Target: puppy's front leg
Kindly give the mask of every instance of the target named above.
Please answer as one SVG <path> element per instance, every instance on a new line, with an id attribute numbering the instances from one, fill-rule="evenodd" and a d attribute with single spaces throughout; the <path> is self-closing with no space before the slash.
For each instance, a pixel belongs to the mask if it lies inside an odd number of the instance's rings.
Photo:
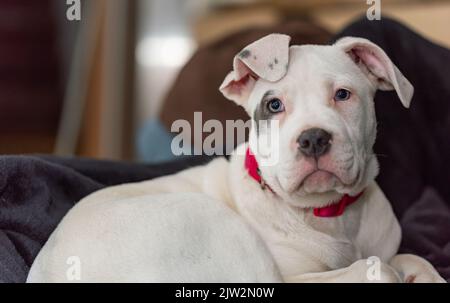
<path id="1" fill-rule="evenodd" d="M 399 254 L 394 256 L 389 263 L 392 266 L 399 272 L 402 277 L 403 281 L 407 283 L 447 283 L 439 274 L 430 263 L 421 257 L 409 254 Z"/>
<path id="2" fill-rule="evenodd" d="M 402 281 L 399 275 L 394 268 L 384 263 L 380 263 L 379 270 L 379 275 L 375 274 L 374 276 L 371 270 L 371 262 L 367 262 L 366 258 L 358 261 L 347 267 L 331 271 L 314 273 L 308 273 L 295 276 L 284 277 L 285 282 L 292 283 L 397 283 Z"/>

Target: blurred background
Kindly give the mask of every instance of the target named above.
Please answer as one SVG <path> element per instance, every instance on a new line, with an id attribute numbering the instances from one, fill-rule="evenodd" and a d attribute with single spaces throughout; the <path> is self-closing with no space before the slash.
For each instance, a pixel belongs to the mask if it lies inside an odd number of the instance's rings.
<path id="1" fill-rule="evenodd" d="M 26 154 L 33 153 L 153 162 L 170 161 L 171 123 L 177 119 L 192 121 L 194 111 L 202 111 L 204 120 L 216 118 L 220 120 L 246 118 L 244 112 L 224 99 L 216 89 L 231 67 L 233 55 L 247 44 L 271 32 L 289 33 L 295 43 L 326 43 L 330 37 L 356 18 L 364 16 L 369 6 L 365 0 L 97 0 L 81 1 L 81 19 L 73 21 L 67 19 L 66 13 L 70 6 L 65 0 L 0 0 L 0 118 L 0 154 Z M 450 48 L 450 1 L 438 0 L 382 0 L 382 15 L 396 18 L 434 42 Z"/>

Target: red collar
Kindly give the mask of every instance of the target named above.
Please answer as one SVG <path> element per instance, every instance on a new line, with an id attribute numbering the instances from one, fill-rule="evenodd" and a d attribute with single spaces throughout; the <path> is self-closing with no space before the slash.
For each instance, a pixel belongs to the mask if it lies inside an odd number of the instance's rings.
<path id="1" fill-rule="evenodd" d="M 342 215 L 344 212 L 346 207 L 357 201 L 363 193 L 363 191 L 355 196 L 351 196 L 345 193 L 342 198 L 337 202 L 331 205 L 319 208 L 314 208 L 313 212 L 315 216 L 320 217 L 336 217 Z M 257 161 L 255 157 L 248 147 L 247 147 L 245 162 L 245 167 L 247 170 L 249 175 L 260 184 L 262 189 L 268 189 L 275 194 L 275 193 L 268 184 L 267 185 L 261 176 Z"/>

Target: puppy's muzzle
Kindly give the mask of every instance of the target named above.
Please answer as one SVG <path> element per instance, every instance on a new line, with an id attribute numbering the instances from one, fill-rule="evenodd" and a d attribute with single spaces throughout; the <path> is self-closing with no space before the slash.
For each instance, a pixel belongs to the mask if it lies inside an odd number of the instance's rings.
<path id="1" fill-rule="evenodd" d="M 307 130 L 303 131 L 297 140 L 299 149 L 302 154 L 307 157 L 314 157 L 316 159 L 325 154 L 330 150 L 332 135 L 326 131 L 322 129 L 318 128 L 312 128 Z"/>

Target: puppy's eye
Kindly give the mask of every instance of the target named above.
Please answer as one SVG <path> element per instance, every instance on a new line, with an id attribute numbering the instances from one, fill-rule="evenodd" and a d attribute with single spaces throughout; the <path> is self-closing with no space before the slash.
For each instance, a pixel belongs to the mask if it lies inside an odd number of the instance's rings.
<path id="1" fill-rule="evenodd" d="M 345 101 L 349 99 L 351 95 L 351 92 L 345 89 L 338 89 L 335 94 L 334 99 L 336 101 Z"/>
<path id="2" fill-rule="evenodd" d="M 267 104 L 267 107 L 270 112 L 275 113 L 279 113 L 284 111 L 284 106 L 281 100 L 277 98 L 273 98 L 275 99 L 271 99 Z"/>

